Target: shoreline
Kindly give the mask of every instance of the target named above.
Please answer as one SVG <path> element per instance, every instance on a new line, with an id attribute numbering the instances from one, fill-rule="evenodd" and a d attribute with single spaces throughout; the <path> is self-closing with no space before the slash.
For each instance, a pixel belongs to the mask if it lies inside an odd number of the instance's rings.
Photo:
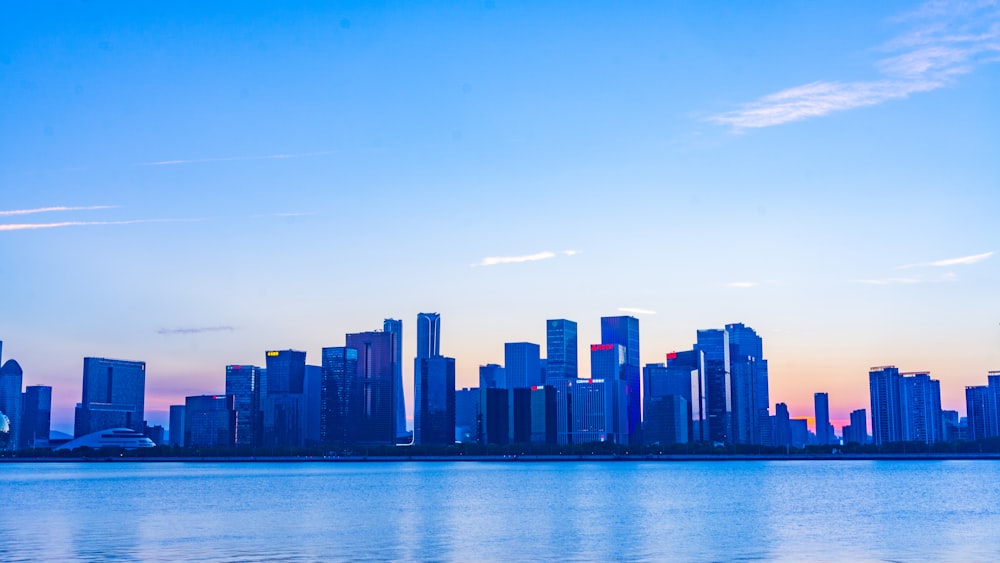
<path id="1" fill-rule="evenodd" d="M 182 463 L 261 463 L 284 462 L 317 463 L 444 462 L 667 462 L 812 461 L 938 461 L 961 460 L 1000 460 L 1000 453 L 919 453 L 915 454 L 720 454 L 649 454 L 627 455 L 522 455 L 392 456 L 254 456 L 210 457 L 206 456 L 162 457 L 49 458 L 0 458 L 0 463 Z"/>

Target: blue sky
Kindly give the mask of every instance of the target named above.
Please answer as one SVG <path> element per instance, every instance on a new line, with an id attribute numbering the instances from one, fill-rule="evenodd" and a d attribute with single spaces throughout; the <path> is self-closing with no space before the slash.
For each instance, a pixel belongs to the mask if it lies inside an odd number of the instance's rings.
<path id="1" fill-rule="evenodd" d="M 458 384 L 474 386 L 479 364 L 502 361 L 504 341 L 544 341 L 544 319 L 569 318 L 580 322 L 581 347 L 599 340 L 599 317 L 634 309 L 641 322 L 643 363 L 661 361 L 666 352 L 690 348 L 697 330 L 741 321 L 760 331 L 771 367 L 771 402 L 788 402 L 793 415 L 812 416 L 812 392 L 829 391 L 833 419 L 867 406 L 867 367 L 892 363 L 907 371 L 928 370 L 941 381 L 945 407 L 964 411 L 964 386 L 984 383 L 987 370 L 1000 368 L 1000 242 L 995 224 L 1000 202 L 1000 10 L 995 2 L 772 3 L 768 4 L 525 2 L 288 4 L 283 5 L 82 3 L 51 8 L 30 4 L 4 6 L 0 29 L 0 339 L 25 370 L 25 383 L 54 386 L 54 426 L 69 429 L 85 355 L 147 360 L 147 417 L 164 424 L 166 406 L 192 394 L 222 391 L 227 363 L 262 363 L 265 348 L 300 348 L 317 364 L 321 347 L 342 345 L 344 333 L 379 328 L 384 317 L 403 318 L 408 357 L 414 348 L 413 320 L 419 310 L 442 313 L 442 351 L 457 358 Z M 408 399 L 412 406 L 412 366 L 404 361 Z"/>

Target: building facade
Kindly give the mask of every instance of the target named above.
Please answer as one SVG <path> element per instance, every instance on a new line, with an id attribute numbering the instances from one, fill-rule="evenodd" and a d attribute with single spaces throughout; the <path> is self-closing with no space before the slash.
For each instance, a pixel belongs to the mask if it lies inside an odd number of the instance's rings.
<path id="1" fill-rule="evenodd" d="M 546 321 L 546 361 L 545 368 L 546 374 L 543 382 L 547 384 L 557 379 L 576 379 L 578 375 L 578 354 L 577 323 L 566 319 L 551 319 Z"/>
<path id="2" fill-rule="evenodd" d="M 12 451 L 22 448 L 21 442 L 22 408 L 22 394 L 23 372 L 19 364 L 15 360 L 11 359 L 3 363 L 0 369 L 0 411 L 8 418 L 8 437 L 5 449 Z"/>
<path id="3" fill-rule="evenodd" d="M 346 338 L 346 347 L 355 349 L 358 353 L 356 379 L 361 400 L 359 410 L 351 417 L 357 424 L 354 434 L 356 443 L 372 445 L 390 445 L 396 443 L 397 435 L 397 406 L 395 377 L 400 360 L 395 333 L 374 331 L 348 334 Z"/>
<path id="4" fill-rule="evenodd" d="M 237 414 L 234 408 L 234 398 L 229 395 L 203 395 L 186 397 L 185 404 L 184 445 L 188 447 L 199 448 L 222 448 L 231 447 L 235 444 L 236 432 L 236 418 Z"/>
<path id="5" fill-rule="evenodd" d="M 37 385 L 26 387 L 23 396 L 21 416 L 20 447 L 24 449 L 49 448 L 49 439 L 51 419 L 51 404 L 52 390 L 50 386 Z"/>
<path id="6" fill-rule="evenodd" d="M 639 320 L 631 316 L 601 317 L 601 344 L 617 344 L 625 349 L 625 402 L 627 406 L 627 435 L 634 441 L 641 440 L 641 394 L 640 343 Z"/>
<path id="7" fill-rule="evenodd" d="M 528 388 L 542 384 L 541 377 L 540 348 L 538 344 L 526 342 L 518 342 L 514 343 L 505 343 L 505 366 L 504 364 L 506 389 Z"/>
<path id="8" fill-rule="evenodd" d="M 75 436 L 79 437 L 110 428 L 130 428 L 139 433 L 144 432 L 144 395 L 146 368 L 145 362 L 91 357 L 84 357 L 82 401 L 77 405 L 75 421 Z"/>
<path id="9" fill-rule="evenodd" d="M 226 365 L 225 388 L 226 394 L 233 397 L 236 414 L 236 428 L 235 445 L 251 447 L 256 446 L 261 432 L 260 424 L 261 396 L 261 367 L 249 365 Z"/>
<path id="10" fill-rule="evenodd" d="M 455 443 L 456 412 L 455 395 L 455 359 L 438 355 L 431 357 L 416 357 L 414 371 L 415 406 L 414 439 L 416 444 L 437 444 L 446 445 Z"/>

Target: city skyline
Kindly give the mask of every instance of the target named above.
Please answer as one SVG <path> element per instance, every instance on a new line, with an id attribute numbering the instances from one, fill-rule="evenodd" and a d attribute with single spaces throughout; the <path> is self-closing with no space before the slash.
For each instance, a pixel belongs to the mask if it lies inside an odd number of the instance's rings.
<path id="1" fill-rule="evenodd" d="M 940 380 L 942 408 L 965 412 L 965 387 L 981 385 L 984 373 L 1000 368 L 1000 244 L 993 225 L 1000 206 L 1000 108 L 997 103 L 1000 7 L 962 2 L 742 6 L 525 4 L 499 1 L 445 7 L 380 3 L 221 7 L 73 4 L 56 16 L 36 5 L 11 6 L 0 24 L 0 96 L 6 108 L 0 142 L 0 338 L 23 369 L 24 385 L 51 385 L 52 429 L 67 431 L 81 396 L 80 358 L 105 357 L 147 362 L 145 418 L 166 426 L 169 407 L 187 397 L 223 391 L 226 365 L 262 365 L 262 350 L 301 350 L 318 366 L 323 348 L 343 345 L 342 335 L 370 330 L 387 318 L 404 318 L 401 358 L 407 417 L 412 425 L 418 312 L 438 311 L 458 388 L 476 386 L 480 365 L 502 362 L 506 342 L 546 343 L 545 319 L 573 319 L 580 349 L 602 341 L 599 317 L 634 314 L 642 323 L 641 365 L 663 362 L 665 353 L 690 350 L 694 330 L 744 322 L 764 338 L 771 407 L 784 402 L 794 417 L 814 412 L 814 392 L 828 393 L 830 419 L 838 432 L 853 411 L 868 406 L 867 370 L 889 364 Z M 590 358 L 584 351 L 576 369 L 589 374 Z"/>

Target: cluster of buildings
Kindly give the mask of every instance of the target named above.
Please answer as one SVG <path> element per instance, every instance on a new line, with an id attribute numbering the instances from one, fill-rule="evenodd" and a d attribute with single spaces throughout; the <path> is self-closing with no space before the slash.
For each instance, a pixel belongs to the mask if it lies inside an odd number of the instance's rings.
<path id="1" fill-rule="evenodd" d="M 600 318 L 601 342 L 589 344 L 590 373 L 580 374 L 577 323 L 566 319 L 546 320 L 546 343 L 512 342 L 504 344 L 504 363 L 479 366 L 479 387 L 455 389 L 455 359 L 441 354 L 441 317 L 436 313 L 419 313 L 416 320 L 416 353 L 414 361 L 414 423 L 412 435 L 407 429 L 402 370 L 403 322 L 386 318 L 381 330 L 347 334 L 343 346 L 322 348 L 319 366 L 307 363 L 305 351 L 266 350 L 263 365 L 226 365 L 224 393 L 186 397 L 184 404 L 170 406 L 169 432 L 144 420 L 145 362 L 84 357 L 82 398 L 75 411 L 74 439 L 62 448 L 134 440 L 140 447 L 160 443 L 191 447 L 301 448 L 319 446 L 340 447 L 468 442 L 499 445 L 529 443 L 561 445 L 606 442 L 631 445 L 707 443 L 800 447 L 854 443 L 935 442 L 1000 436 L 1000 372 L 990 372 L 987 386 L 966 388 L 968 419 L 941 409 L 940 383 L 925 372 L 901 373 L 894 365 L 870 369 L 871 435 L 867 410 L 856 409 L 838 437 L 829 417 L 829 395 L 815 393 L 815 432 L 810 432 L 807 418 L 791 418 L 786 404 L 778 402 L 770 412 L 768 370 L 761 337 L 751 328 L 737 322 L 718 329 L 698 330 L 691 349 L 667 353 L 663 362 L 640 365 L 639 320 L 631 315 Z M 22 389 L 22 369 L 13 359 L 0 366 L 0 423 L 9 420 L 6 449 L 48 448 L 52 388 L 38 385 Z"/>

